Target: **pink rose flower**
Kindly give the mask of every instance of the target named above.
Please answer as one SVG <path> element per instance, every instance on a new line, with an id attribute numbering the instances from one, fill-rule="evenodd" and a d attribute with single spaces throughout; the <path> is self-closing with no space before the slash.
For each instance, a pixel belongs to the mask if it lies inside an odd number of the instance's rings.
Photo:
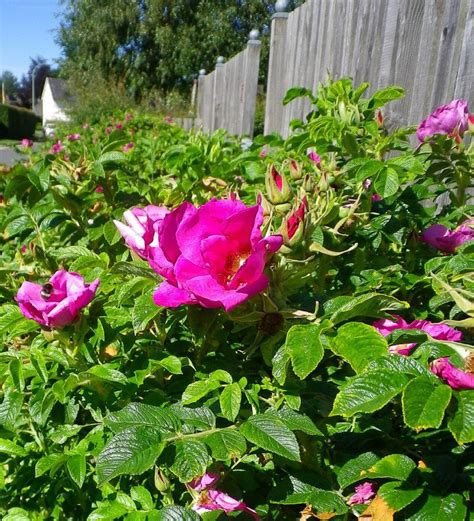
<path id="1" fill-rule="evenodd" d="M 59 140 L 50 148 L 49 153 L 55 154 L 59 154 L 64 148 L 61 141 Z"/>
<path id="2" fill-rule="evenodd" d="M 76 273 L 60 270 L 53 275 L 47 284 L 42 285 L 25 281 L 20 288 L 15 298 L 19 305 L 21 311 L 26 318 L 32 319 L 44 326 L 56 328 L 64 326 L 76 320 L 82 308 L 86 307 L 93 299 L 100 282 L 98 278 L 92 284 L 85 284 L 82 276 Z"/>
<path id="3" fill-rule="evenodd" d="M 119 130 L 123 128 L 123 124 L 121 123 L 119 123 L 115 125 L 115 128 Z"/>
<path id="4" fill-rule="evenodd" d="M 259 205 L 248 207 L 239 200 L 218 200 L 214 199 L 197 208 L 186 202 L 167 214 L 159 224 L 156 240 L 148 247 L 147 258 L 152 268 L 166 279 L 158 288 L 154 295 L 154 301 L 158 306 L 175 307 L 185 304 L 198 304 L 207 308 L 223 307 L 229 311 L 256 294 L 266 289 L 269 281 L 264 272 L 265 264 L 269 256 L 278 250 L 282 244 L 282 237 L 278 235 L 263 238 L 260 228 L 263 222 L 263 208 Z"/>
<path id="5" fill-rule="evenodd" d="M 426 320 L 416 320 L 409 324 L 401 317 L 397 315 L 392 315 L 395 321 L 388 319 L 381 319 L 373 323 L 373 327 L 385 337 L 389 335 L 393 331 L 398 329 L 409 330 L 420 330 L 425 332 L 434 339 L 439 340 L 444 340 L 454 342 L 458 342 L 462 340 L 462 333 L 446 325 L 433 323 Z M 416 346 L 416 343 L 410 343 L 406 344 L 402 344 L 389 346 L 389 352 L 393 354 L 409 355 Z"/>
<path id="6" fill-rule="evenodd" d="M 200 493 L 192 507 L 193 510 L 200 514 L 216 510 L 221 510 L 227 513 L 238 511 L 242 511 L 246 512 L 258 521 L 260 518 L 255 510 L 248 507 L 245 503 L 238 500 L 225 493 L 215 489 L 214 486 L 221 476 L 211 473 L 206 473 L 205 475 L 192 481 L 188 486 L 196 491 Z"/>
<path id="7" fill-rule="evenodd" d="M 355 492 L 347 502 L 351 506 L 361 504 L 367 504 L 375 497 L 378 487 L 375 483 L 368 482 L 364 482 L 359 485 L 355 487 Z"/>
<path id="8" fill-rule="evenodd" d="M 170 125 L 174 123 L 174 121 L 172 117 L 168 116 L 167 115 L 164 119 L 165 122 Z"/>
<path id="9" fill-rule="evenodd" d="M 420 142 L 424 142 L 428 138 L 438 134 L 447 134 L 452 136 L 461 135 L 468 129 L 468 112 L 467 101 L 459 99 L 455 99 L 450 103 L 439 107 L 420 124 L 416 132 Z"/>
<path id="10" fill-rule="evenodd" d="M 452 365 L 449 361 L 448 357 L 444 357 L 433 361 L 430 366 L 431 372 L 437 376 L 454 389 L 459 390 L 474 390 L 474 375 L 470 373 L 461 370 Z"/>
<path id="11" fill-rule="evenodd" d="M 107 126 L 105 129 L 105 133 L 107 134 L 111 134 L 112 130 L 113 130 L 111 126 Z"/>
<path id="12" fill-rule="evenodd" d="M 312 151 L 308 154 L 308 158 L 312 161 L 317 165 L 319 165 L 321 161 L 321 157 L 314 151 Z"/>
<path id="13" fill-rule="evenodd" d="M 125 120 L 128 121 L 132 120 L 134 116 L 132 115 L 134 114 L 129 114 L 131 113 L 127 114 L 126 113 Z"/>
<path id="14" fill-rule="evenodd" d="M 27 246 L 23 244 L 20 249 L 20 253 L 23 255 L 25 255 L 27 252 Z"/>
<path id="15" fill-rule="evenodd" d="M 433 247 L 445 253 L 454 253 L 457 248 L 465 242 L 474 239 L 474 230 L 469 226 L 473 222 L 472 218 L 459 226 L 453 231 L 440 224 L 434 224 L 422 232 L 421 240 Z"/>
<path id="16" fill-rule="evenodd" d="M 124 217 L 128 225 L 116 220 L 114 222 L 125 241 L 128 247 L 144 258 L 146 258 L 149 246 L 158 246 L 158 231 L 160 223 L 169 212 L 165 207 L 160 207 L 153 205 L 149 205 L 144 208 L 134 208 L 125 212 Z"/>
<path id="17" fill-rule="evenodd" d="M 122 147 L 122 151 L 126 153 L 127 152 L 133 148 L 135 146 L 133 142 L 131 142 L 126 144 Z"/>
<path id="18" fill-rule="evenodd" d="M 33 141 L 27 138 L 23 138 L 20 143 L 20 147 L 21 146 L 24 148 L 32 148 L 33 146 Z"/>
<path id="19" fill-rule="evenodd" d="M 98 193 L 103 193 L 104 191 L 104 189 L 102 185 L 97 185 L 96 189 L 95 187 L 95 192 Z"/>
<path id="20" fill-rule="evenodd" d="M 75 141 L 80 140 L 81 137 L 79 133 L 75 133 L 73 134 L 69 134 L 67 137 L 68 140 L 71 141 Z"/>

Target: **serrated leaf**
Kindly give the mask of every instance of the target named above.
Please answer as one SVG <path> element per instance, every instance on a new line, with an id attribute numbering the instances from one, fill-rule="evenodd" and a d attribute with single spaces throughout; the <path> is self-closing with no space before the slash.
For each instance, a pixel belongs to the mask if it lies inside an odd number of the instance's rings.
<path id="1" fill-rule="evenodd" d="M 132 310 L 132 322 L 135 334 L 136 334 L 144 330 L 148 326 L 149 322 L 155 318 L 160 313 L 162 308 L 155 305 L 152 298 L 153 290 L 147 292 L 140 296 L 135 300 L 135 304 Z"/>
<path id="2" fill-rule="evenodd" d="M 139 502 L 141 506 L 144 510 L 153 510 L 154 506 L 154 502 L 151 494 L 145 487 L 141 486 L 135 486 L 131 488 L 130 493 L 131 497 L 135 502 Z"/>
<path id="3" fill-rule="evenodd" d="M 392 196 L 396 194 L 400 186 L 399 179 L 397 171 L 390 167 L 386 167 L 378 174 L 375 180 L 374 187 L 376 192 L 384 199 Z"/>
<path id="4" fill-rule="evenodd" d="M 206 396 L 211 392 L 219 388 L 221 384 L 215 380 L 199 380 L 201 381 L 194 382 L 187 386 L 182 396 L 182 404 L 188 405 L 196 402 Z"/>
<path id="5" fill-rule="evenodd" d="M 344 514 L 348 511 L 348 507 L 341 496 L 335 492 L 319 489 L 317 489 L 310 494 L 307 500 L 316 512 L 318 519 L 324 519 L 320 516 L 324 515 L 328 516 L 329 514 L 338 515 Z M 329 520 L 329 516 L 324 518 Z"/>
<path id="6" fill-rule="evenodd" d="M 211 434 L 203 438 L 203 441 L 208 445 L 211 450 L 213 459 L 222 460 L 222 461 L 242 456 L 245 452 L 247 448 L 246 440 L 238 431 L 231 429 L 226 430 L 224 429 Z"/>
<path id="7" fill-rule="evenodd" d="M 418 431 L 429 428 L 437 428 L 441 425 L 444 415 L 445 410 L 451 399 L 452 392 L 450 386 L 436 384 L 430 379 L 423 376 L 412 379 L 404 390 L 402 397 L 402 405 L 404 421 L 409 427 Z"/>
<path id="8" fill-rule="evenodd" d="M 352 484 L 364 478 L 366 475 L 368 469 L 377 463 L 380 459 L 374 452 L 367 452 L 347 461 L 338 472 L 337 479 L 340 486 L 343 489 Z"/>
<path id="9" fill-rule="evenodd" d="M 87 370 L 86 374 L 94 376 L 98 378 L 106 381 L 118 383 L 123 384 L 127 383 L 127 378 L 124 374 L 117 370 L 107 364 L 97 365 L 92 367 Z"/>
<path id="10" fill-rule="evenodd" d="M 187 509 L 181 506 L 168 506 L 159 511 L 156 521 L 201 521 L 201 517 L 197 513 L 192 510 Z"/>
<path id="11" fill-rule="evenodd" d="M 170 406 L 170 410 L 175 413 L 177 417 L 187 425 L 195 427 L 199 430 L 206 430 L 214 428 L 216 424 L 216 418 L 213 412 L 207 407 L 188 408 L 178 404 Z"/>
<path id="12" fill-rule="evenodd" d="M 301 379 L 305 379 L 311 372 L 315 370 L 324 355 L 324 349 L 321 338 L 322 333 L 327 329 L 327 325 L 317 325 L 310 324 L 306 325 L 294 325 L 288 331 L 285 343 L 285 350 L 289 355 L 294 373 Z"/>
<path id="13" fill-rule="evenodd" d="M 371 361 L 366 368 L 367 371 L 372 372 L 376 372 L 382 370 L 389 371 L 395 373 L 417 376 L 423 376 L 435 382 L 439 379 L 434 375 L 424 366 L 417 360 L 411 357 L 398 355 L 399 354 L 394 354 Z"/>
<path id="14" fill-rule="evenodd" d="M 287 427 L 283 421 L 268 414 L 258 414 L 251 417 L 244 423 L 240 427 L 240 431 L 248 441 L 259 447 L 294 461 L 300 461 L 300 455 L 299 446 L 296 438 L 292 431 Z"/>
<path id="15" fill-rule="evenodd" d="M 272 372 L 273 376 L 281 386 L 285 384 L 287 374 L 288 366 L 290 362 L 290 356 L 286 349 L 284 344 L 282 347 L 278 349 L 274 356 L 272 360 Z"/>
<path id="16" fill-rule="evenodd" d="M 443 497 L 437 495 L 425 494 L 414 503 L 405 517 L 405 521 L 439 521 L 443 520 L 450 521 L 465 521 L 467 510 L 463 497 L 459 494 L 453 494 Z M 411 513 L 412 509 L 416 511 Z"/>
<path id="17" fill-rule="evenodd" d="M 233 383 L 226 386 L 220 395 L 219 400 L 222 414 L 229 421 L 233 422 L 237 416 L 240 410 L 242 396 L 242 392 L 240 387 L 238 383 Z"/>
<path id="18" fill-rule="evenodd" d="M 381 485 L 378 491 L 378 495 L 383 498 L 388 505 L 396 512 L 400 511 L 418 498 L 423 492 L 423 488 L 409 489 L 406 484 L 400 481 L 393 481 Z"/>
<path id="19" fill-rule="evenodd" d="M 144 261 L 128 262 L 122 261 L 115 263 L 111 270 L 111 273 L 130 275 L 137 277 L 142 277 L 147 278 L 156 282 L 160 280 L 159 275 L 152 270 Z"/>
<path id="20" fill-rule="evenodd" d="M 0 425 L 6 429 L 10 431 L 15 431 L 15 426 L 16 420 L 20 414 L 23 403 L 23 394 L 9 389 L 5 391 L 3 401 L 0 405 Z"/>
<path id="21" fill-rule="evenodd" d="M 412 459 L 402 454 L 392 454 L 381 459 L 368 468 L 364 476 L 368 478 L 389 478 L 403 481 L 407 480 L 411 473 L 415 468 L 416 466 Z"/>
<path id="22" fill-rule="evenodd" d="M 365 372 L 351 379 L 345 384 L 342 387 L 335 399 L 333 409 L 330 414 L 331 416 L 340 415 L 348 417 L 360 412 L 370 413 L 379 410 L 384 406 L 393 398 L 402 391 L 409 379 L 403 374 L 394 374 L 386 370 L 382 370 L 377 372 Z"/>
<path id="23" fill-rule="evenodd" d="M 175 414 L 169 409 L 165 409 L 141 403 L 129 403 L 126 407 L 119 411 L 113 413 L 109 413 L 104 419 L 104 424 L 116 433 L 122 430 L 134 427 L 148 427 L 156 429 L 162 433 L 176 433 L 180 428 L 181 424 Z"/>
<path id="24" fill-rule="evenodd" d="M 86 476 L 86 469 L 87 467 L 86 462 L 86 458 L 84 454 L 72 454 L 68 459 L 66 465 L 69 474 L 71 478 L 76 484 L 80 488 L 82 487 L 84 480 Z"/>
<path id="25" fill-rule="evenodd" d="M 453 414 L 448 423 L 448 428 L 456 440 L 459 444 L 470 443 L 474 441 L 474 392 L 471 390 L 464 390 L 455 393 L 455 409 Z"/>
<path id="26" fill-rule="evenodd" d="M 64 454 L 55 453 L 55 454 L 48 455 L 43 457 L 38 460 L 35 466 L 35 477 L 38 477 L 49 471 L 53 474 L 66 462 L 67 456 Z"/>
<path id="27" fill-rule="evenodd" d="M 18 445 L 10 440 L 6 439 L 0 439 L 0 453 L 5 454 L 12 456 L 26 456 L 26 452 L 24 448 Z"/>
<path id="28" fill-rule="evenodd" d="M 118 151 L 111 151 L 103 154 L 97 159 L 97 164 L 102 164 L 110 162 L 118 162 L 125 161 L 128 159 L 126 154 L 122 152 Z"/>
<path id="29" fill-rule="evenodd" d="M 19 359 L 15 358 L 16 359 L 11 360 L 9 364 L 9 370 L 14 386 L 17 391 L 23 391 L 25 384 L 25 379 L 23 373 L 23 364 Z"/>
<path id="30" fill-rule="evenodd" d="M 338 329 L 337 334 L 331 342 L 334 352 L 348 362 L 357 374 L 363 371 L 372 360 L 388 355 L 388 344 L 384 337 L 380 334 L 372 327 L 363 323 L 353 322 L 345 324 Z"/>
<path id="31" fill-rule="evenodd" d="M 183 440 L 175 443 L 175 456 L 174 461 L 170 469 L 178 478 L 181 482 L 186 483 L 190 482 L 195 478 L 203 475 L 206 471 L 207 467 L 211 464 L 212 460 L 209 455 L 206 446 L 203 442 L 196 440 Z"/>
<path id="32" fill-rule="evenodd" d="M 171 356 L 166 357 L 163 359 L 159 360 L 159 364 L 172 374 L 177 375 L 182 374 L 182 364 L 179 358 L 175 356 L 169 355 Z"/>
<path id="33" fill-rule="evenodd" d="M 272 414 L 275 414 L 284 422 L 287 427 L 293 431 L 298 430 L 303 432 L 309 435 L 316 435 L 323 436 L 323 433 L 320 431 L 309 417 L 303 414 L 297 412 L 287 406 L 283 406 L 282 408 Z"/>
<path id="34" fill-rule="evenodd" d="M 149 469 L 154 463 L 156 459 L 161 453 L 164 447 L 160 432 L 156 429 L 148 427 L 132 427 L 124 430 L 115 435 L 108 443 L 98 456 L 96 470 L 98 478 L 99 484 L 102 484 L 117 476 L 122 474 L 135 475 L 140 474 Z"/>

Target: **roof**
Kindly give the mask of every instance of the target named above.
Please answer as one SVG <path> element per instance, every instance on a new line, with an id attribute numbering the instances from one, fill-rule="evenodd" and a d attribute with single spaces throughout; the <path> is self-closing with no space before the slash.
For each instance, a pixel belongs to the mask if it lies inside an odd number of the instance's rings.
<path id="1" fill-rule="evenodd" d="M 58 78 L 47 77 L 45 83 L 48 82 L 50 86 L 53 98 L 57 102 L 59 102 L 70 98 L 71 97 L 67 90 L 67 86 L 66 81 Z"/>

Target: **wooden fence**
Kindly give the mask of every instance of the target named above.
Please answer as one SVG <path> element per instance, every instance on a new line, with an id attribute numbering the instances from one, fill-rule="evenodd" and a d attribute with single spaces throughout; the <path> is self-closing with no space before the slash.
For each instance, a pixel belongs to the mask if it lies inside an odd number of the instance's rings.
<path id="1" fill-rule="evenodd" d="M 457 98 L 467 99 L 472 109 L 474 105 L 474 0 L 309 0 L 291 13 L 286 13 L 286 0 L 278 0 L 275 5 L 276 11 L 272 19 L 264 133 L 277 132 L 287 137 L 291 120 L 304 118 L 311 108 L 308 100 L 298 99 L 283 107 L 282 100 L 287 90 L 293 87 L 306 87 L 315 91 L 320 82 L 325 82 L 329 75 L 335 79 L 345 76 L 353 77 L 355 86 L 365 81 L 371 84 L 369 92 L 394 84 L 402 86 L 406 91 L 406 97 L 390 104 L 385 116 L 389 124 L 400 125 L 418 123 L 439 105 Z M 252 31 L 246 49 L 227 62 L 219 58 L 214 71 L 207 75 L 201 70 L 198 82 L 198 109 L 194 126 L 210 131 L 222 128 L 235 135 L 252 135 L 255 113 L 259 67 L 260 45 L 257 31 Z"/>
<path id="2" fill-rule="evenodd" d="M 352 77 L 356 85 L 366 81 L 371 84 L 370 92 L 396 83 L 406 89 L 406 97 L 389 105 L 388 121 L 396 125 L 418 123 L 437 106 L 457 98 L 467 99 L 473 107 L 474 63 L 474 0 L 309 0 L 291 13 L 277 12 L 272 20 L 270 58 L 265 123 L 265 134 L 275 131 L 287 136 L 290 121 L 295 118 L 303 119 L 310 110 L 309 102 L 300 98 L 283 107 L 281 101 L 284 94 L 291 87 L 307 87 L 314 91 L 319 83 L 326 81 L 328 74 L 335 79 L 345 76 Z"/>
<path id="3" fill-rule="evenodd" d="M 206 75 L 204 71 L 200 71 L 198 83 L 197 119 L 204 130 L 213 131 L 219 128 L 223 128 L 231 134 L 244 135 L 252 135 L 254 123 L 258 83 L 260 55 L 260 44 L 258 31 L 251 31 L 246 48 L 226 63 L 223 57 L 218 58 L 215 70 Z"/>

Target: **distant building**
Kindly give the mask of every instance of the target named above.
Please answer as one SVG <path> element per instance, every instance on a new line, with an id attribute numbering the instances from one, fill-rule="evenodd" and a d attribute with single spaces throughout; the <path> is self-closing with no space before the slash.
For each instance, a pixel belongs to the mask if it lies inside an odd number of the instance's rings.
<path id="1" fill-rule="evenodd" d="M 52 132 L 55 122 L 62 121 L 68 121 L 69 118 L 65 111 L 66 104 L 71 98 L 67 92 L 65 80 L 47 77 L 49 78 L 46 78 L 41 98 L 42 104 L 42 111 L 43 127 L 46 134 L 50 134 Z"/>

